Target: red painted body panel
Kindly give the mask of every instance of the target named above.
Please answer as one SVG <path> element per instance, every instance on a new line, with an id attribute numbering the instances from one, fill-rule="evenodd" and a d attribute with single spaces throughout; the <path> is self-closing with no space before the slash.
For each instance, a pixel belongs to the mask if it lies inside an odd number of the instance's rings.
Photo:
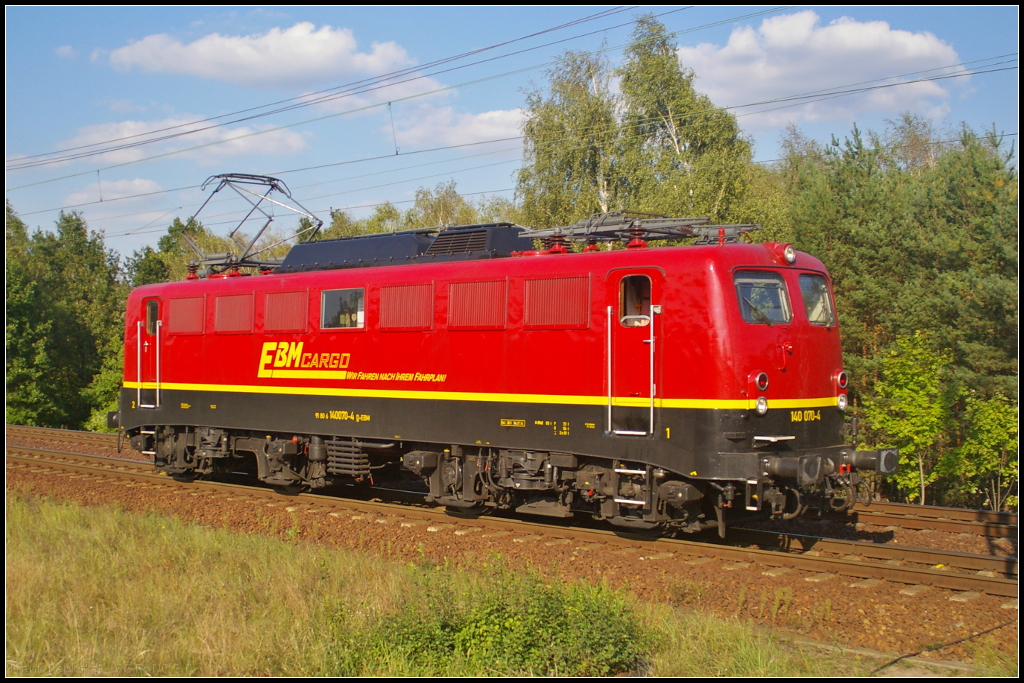
<path id="1" fill-rule="evenodd" d="M 652 303 L 663 307 L 655 322 L 655 380 L 659 399 L 736 400 L 752 399 L 750 376 L 763 371 L 769 375 L 768 400 L 835 397 L 834 375 L 842 366 L 838 326 L 811 326 L 804 312 L 798 278 L 800 272 L 828 273 L 818 260 L 802 252 L 790 267 L 767 245 L 729 244 L 721 246 L 672 247 L 310 272 L 293 274 L 194 280 L 139 288 L 129 296 L 125 340 L 125 382 L 137 382 L 138 322 L 144 322 L 145 300 L 160 299 L 160 381 L 181 384 L 349 388 L 353 389 L 584 396 L 608 396 L 608 306 L 613 306 L 614 351 L 632 345 L 617 363 L 613 384 L 616 396 L 645 393 L 645 328 L 623 328 L 618 323 L 618 277 L 634 273 L 655 274 Z M 589 276 L 590 280 L 589 326 L 585 329 L 524 329 L 525 279 Z M 739 269 L 770 270 L 780 273 L 786 282 L 793 313 L 792 323 L 772 326 L 746 323 L 741 316 L 732 274 Z M 449 283 L 487 281 L 507 279 L 507 316 L 504 329 L 448 329 Z M 348 353 L 347 373 L 364 373 L 343 379 L 257 377 L 265 342 L 303 342 L 303 350 L 338 366 Z M 433 328 L 424 332 L 380 330 L 380 287 L 417 284 L 433 284 Z M 365 287 L 365 328 L 320 330 L 321 290 Z M 266 293 L 307 291 L 307 328 L 304 333 L 264 331 Z M 216 332 L 216 296 L 254 293 L 253 332 Z M 172 334 L 167 321 L 171 298 L 206 297 L 202 334 Z M 230 317 L 237 329 L 240 315 L 236 304 Z M 627 364 L 638 366 L 635 375 L 626 370 Z"/>

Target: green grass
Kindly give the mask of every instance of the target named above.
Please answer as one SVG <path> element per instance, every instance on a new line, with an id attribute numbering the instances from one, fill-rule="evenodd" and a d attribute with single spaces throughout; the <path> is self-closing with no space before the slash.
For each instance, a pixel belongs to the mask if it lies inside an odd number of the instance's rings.
<path id="1" fill-rule="evenodd" d="M 7 501 L 6 554 L 6 675 L 295 675 L 601 675 L 630 672 L 696 676 L 856 675 L 868 665 L 799 650 L 737 621 L 681 611 L 665 605 L 639 603 L 626 594 L 601 586 L 552 583 L 492 562 L 471 573 L 447 567 L 386 562 L 368 555 L 185 524 L 172 518 L 13 497 Z"/>

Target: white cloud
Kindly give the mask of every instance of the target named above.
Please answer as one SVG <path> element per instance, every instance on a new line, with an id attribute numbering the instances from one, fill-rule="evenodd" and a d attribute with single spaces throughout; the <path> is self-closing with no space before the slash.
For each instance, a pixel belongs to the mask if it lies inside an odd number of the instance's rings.
<path id="1" fill-rule="evenodd" d="M 860 22 L 846 16 L 822 27 L 815 11 L 806 11 L 765 19 L 757 29 L 749 26 L 734 29 L 725 47 L 705 43 L 679 49 L 680 62 L 697 73 L 697 88 L 719 105 L 739 105 L 954 64 L 959 60 L 954 48 L 930 33 L 896 30 L 884 21 Z M 927 82 L 874 90 L 864 93 L 742 117 L 743 127 L 764 128 L 799 121 L 849 121 L 861 112 L 897 113 L 909 110 L 937 118 L 947 113 L 948 88 L 966 85 L 967 77 L 953 81 Z M 736 110 L 740 115 L 786 103 Z"/>
<path id="2" fill-rule="evenodd" d="M 110 110 L 118 113 L 143 112 L 148 111 L 146 106 L 134 103 L 131 99 L 106 100 L 102 102 L 108 106 Z"/>
<path id="3" fill-rule="evenodd" d="M 146 72 L 196 76 L 254 87 L 303 87 L 355 74 L 374 74 L 387 72 L 412 63 L 405 50 L 394 42 L 374 43 L 370 52 L 358 52 L 355 38 L 350 30 L 325 26 L 318 29 L 312 23 L 302 22 L 286 29 L 275 28 L 263 34 L 243 36 L 228 36 L 212 33 L 185 45 L 165 33 L 152 35 L 110 52 L 110 64 L 122 72 L 137 67 Z"/>
<path id="4" fill-rule="evenodd" d="M 211 143 L 221 143 L 180 154 L 204 165 L 216 163 L 224 156 L 261 155 L 293 155 L 306 150 L 308 146 L 302 135 L 292 130 L 284 129 L 257 135 L 251 134 L 273 128 L 268 125 L 221 127 L 199 130 L 211 124 L 193 123 L 203 117 L 186 114 L 155 121 L 139 121 L 131 120 L 93 125 L 78 129 L 76 137 L 57 145 L 64 149 L 123 139 L 125 144 L 144 139 L 145 134 L 171 128 L 166 134 L 197 130 L 192 134 L 164 142 L 114 151 L 100 155 L 104 163 L 121 163 L 175 150 Z"/>
<path id="5" fill-rule="evenodd" d="M 102 199 L 106 201 L 141 194 L 155 192 L 162 189 L 160 184 L 152 180 L 139 178 L 131 180 L 124 180 L 102 181 L 95 183 L 90 183 L 81 189 L 66 196 L 64 204 L 77 204 L 96 201 Z"/>
<path id="6" fill-rule="evenodd" d="M 396 118 L 396 135 L 399 145 L 455 145 L 517 136 L 521 134 L 520 128 L 526 113 L 521 109 L 497 110 L 475 114 L 467 113 L 457 114 L 452 107 L 436 107 L 429 105 L 420 105 L 412 116 L 405 116 L 400 120 Z M 389 125 L 386 129 L 389 138 L 391 131 Z"/>
<path id="7" fill-rule="evenodd" d="M 77 56 L 78 52 L 69 45 L 66 45 L 55 48 L 55 54 L 62 58 L 69 59 L 73 59 Z"/>

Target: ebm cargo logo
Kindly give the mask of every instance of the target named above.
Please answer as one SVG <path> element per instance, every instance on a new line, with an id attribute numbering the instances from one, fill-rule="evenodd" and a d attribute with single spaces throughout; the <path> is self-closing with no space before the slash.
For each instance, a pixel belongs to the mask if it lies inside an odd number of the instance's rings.
<path id="1" fill-rule="evenodd" d="M 257 376 L 261 378 L 331 379 L 345 379 L 349 373 L 345 370 L 349 365 L 352 354 L 336 352 L 303 352 L 304 342 L 283 342 L 267 342 L 263 344 Z"/>

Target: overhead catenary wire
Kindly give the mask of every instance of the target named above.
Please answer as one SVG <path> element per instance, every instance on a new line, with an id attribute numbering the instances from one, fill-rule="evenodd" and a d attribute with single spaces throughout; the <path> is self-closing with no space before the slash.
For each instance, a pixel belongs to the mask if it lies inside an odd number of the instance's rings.
<path id="1" fill-rule="evenodd" d="M 405 179 L 376 186 L 366 187 L 312 198 L 308 198 L 304 201 L 314 201 L 318 199 L 346 194 L 400 184 L 426 179 L 457 174 L 458 173 L 477 170 L 480 166 L 461 169 L 457 169 L 429 176 L 424 176 L 419 178 Z M 404 200 L 402 201 L 388 201 L 375 204 L 363 205 L 356 205 L 349 207 L 342 207 L 337 211 L 345 211 L 362 208 L 373 208 L 389 204 L 395 205 L 415 202 L 415 200 Z M 137 215 L 147 215 L 163 209 L 153 210 L 93 219 L 93 223 L 104 220 L 109 220 Z M 147 231 L 140 228 L 135 228 L 122 233 L 112 233 L 107 236 L 125 236 L 131 234 L 147 234 L 155 231 Z M 958 142 L 960 138 L 949 138 L 941 140 L 931 141 L 925 144 L 932 145 L 949 144 Z M 515 188 L 506 188 L 508 189 L 469 193 L 460 193 L 460 196 L 472 196 L 480 194 L 484 194 L 510 191 Z M 204 225 L 212 226 L 232 223 L 235 221 L 223 221 L 211 223 L 204 222 Z M 219 214 L 214 214 L 209 217 L 218 217 L 230 215 L 237 212 L 233 211 Z M 757 162 L 752 162 L 762 164 L 776 162 L 783 159 L 771 159 Z M 184 204 L 183 206 L 174 207 L 160 217 L 166 216 L 168 213 L 185 208 Z M 353 177 L 327 182 L 339 182 L 365 176 L 353 176 Z M 422 164 L 411 168 L 433 165 L 440 162 L 433 162 L 429 164 Z M 1001 134 L 1010 137 L 1018 135 L 1016 132 Z M 231 197 L 230 199 L 218 200 L 216 202 L 222 202 L 231 201 Z M 500 163 L 510 163 L 518 160 L 508 160 Z M 393 171 L 386 171 L 371 175 L 378 175 L 384 173 L 389 173 Z M 895 145 L 894 148 L 901 148 L 907 145 Z M 329 209 L 333 210 L 333 207 L 326 207 L 318 211 Z M 317 183 L 309 186 L 316 186 L 326 183 Z M 147 225 L 141 227 L 146 227 L 154 221 L 150 221 Z M 470 155 L 473 157 L 482 155 Z M 307 186 L 297 186 L 300 187 L 309 187 Z"/>
<path id="2" fill-rule="evenodd" d="M 885 88 L 956 77 L 986 73 L 991 71 L 965 71 L 953 74 L 944 74 L 894 83 L 884 83 L 862 88 L 849 88 L 852 86 L 889 80 L 915 74 L 957 67 L 1004 57 L 1008 55 L 993 57 L 885 77 L 813 91 L 807 93 L 790 95 L 768 100 L 763 100 L 752 103 L 726 106 L 722 109 L 733 110 L 815 96 L 814 100 L 805 100 L 780 107 L 736 114 L 739 118 L 784 108 L 856 94 L 879 88 Z M 270 172 L 274 176 L 379 160 L 396 158 L 394 153 L 372 157 L 347 160 Z M 402 156 L 414 155 L 517 140 L 521 140 L 525 136 L 513 136 L 482 141 L 443 146 L 406 152 Z M 198 185 L 169 189 L 109 199 L 104 203 L 177 191 L 196 189 Z M 98 204 L 99 202 L 83 202 L 83 203 L 21 213 L 25 216 Z"/>
<path id="3" fill-rule="evenodd" d="M 294 127 L 387 106 L 387 102 L 380 102 L 351 109 L 265 129 L 227 138 L 107 166 L 99 170 L 108 170 L 168 157 L 188 152 L 259 136 Z M 497 79 L 531 71 L 556 64 L 558 59 L 484 77 L 399 98 L 391 98 L 390 103 L 408 101 Z M 669 35 L 679 35 L 735 21 L 779 11 L 788 7 L 781 7 L 757 12 L 675 32 Z M 94 170 L 74 173 L 12 187 L 6 188 L 7 192 L 23 189 L 92 173 Z M 624 48 L 625 44 L 598 50 L 598 54 Z M 599 33 L 609 29 L 602 29 Z"/>
<path id="4" fill-rule="evenodd" d="M 336 209 L 339 211 L 347 211 L 368 208 L 374 208 L 389 205 L 399 205 L 415 203 L 415 198 L 410 200 L 388 201 L 369 204 L 352 205 Z M 499 193 L 512 191 L 516 188 L 503 188 L 498 189 L 464 193 L 460 193 L 460 196 L 465 197 Z M 203 224 L 204 226 L 211 225 L 216 225 L 235 224 L 237 221 L 222 221 L 222 222 Z M 136 233 L 133 234 L 145 234 L 158 232 L 162 232 L 166 228 L 160 228 L 149 231 Z M 125 236 L 133 231 L 129 231 L 125 233 L 113 233 L 105 236 L 109 237 Z"/>
<path id="5" fill-rule="evenodd" d="M 204 144 L 179 150 L 175 150 L 153 156 L 121 163 L 106 167 L 96 170 L 105 170 L 133 164 L 174 155 L 193 150 L 217 145 L 263 134 L 292 127 L 306 123 L 314 122 L 334 117 L 383 106 L 388 106 L 390 103 L 378 103 L 358 108 L 344 112 L 339 112 L 316 118 L 254 132 L 223 140 L 219 140 Z M 418 98 L 425 95 L 461 87 L 512 74 L 534 69 L 554 63 L 550 62 L 548 63 L 529 67 L 511 72 L 500 74 L 453 86 L 446 87 L 425 93 L 421 93 L 398 99 L 392 101 L 401 101 Z M 966 71 L 956 74 L 948 74 L 910 81 L 906 81 L 896 84 L 886 84 L 878 87 L 891 87 L 895 85 L 899 85 L 930 80 L 938 80 L 981 73 L 989 73 L 996 70 L 974 72 Z M 51 179 L 14 187 L 7 189 L 10 191 L 52 182 L 63 179 L 83 175 L 88 172 L 73 174 Z M 980 60 L 974 60 L 971 62 L 954 64 L 910 73 L 925 73 L 925 72 L 957 67 L 972 63 L 976 63 L 1006 56 L 1009 55 L 1003 55 Z M 675 32 L 671 35 L 679 35 L 711 26 L 720 24 L 726 22 L 716 22 L 714 23 Z M 749 103 L 745 105 L 736 105 L 724 108 L 731 109 L 753 106 L 775 101 L 777 100 L 767 100 L 759 103 Z M 597 52 L 604 52 L 623 47 L 624 46 L 617 46 L 613 48 L 606 48 Z M 779 7 L 754 14 L 763 14 L 772 11 L 778 11 Z M 791 97 L 810 97 L 814 93 L 797 96 Z M 861 92 L 872 89 L 870 88 L 858 90 L 852 92 Z M 896 78 L 901 76 L 892 76 L 887 78 Z M 746 18 L 753 15 L 748 15 L 740 18 Z M 829 99 L 827 96 L 820 99 Z M 869 83 L 873 81 L 866 81 L 863 83 Z M 786 108 L 784 107 L 779 107 L 775 109 Z M 886 79 L 875 79 L 876 81 Z M 814 91 L 820 93 L 825 91 Z"/>
<path id="6" fill-rule="evenodd" d="M 15 162 L 67 153 L 73 151 L 106 145 L 213 121 L 296 101 L 305 106 L 316 103 L 309 98 L 337 91 L 348 89 L 372 82 L 387 80 L 437 66 L 552 32 L 634 9 L 639 6 L 619 6 L 520 37 L 437 60 L 421 65 L 417 65 L 318 91 L 284 99 L 274 102 L 216 116 L 123 137 L 62 149 L 57 151 L 19 157 Z M 266 112 L 259 115 L 217 125 L 227 125 L 271 114 L 277 112 Z M 100 150 L 94 153 L 106 153 L 123 147 Z M 65 160 L 71 157 L 46 160 L 49 163 Z M 189 130 L 181 134 L 185 135 L 194 134 L 200 130 Z M 157 140 L 144 140 L 139 144 L 148 144 Z M 564 40 L 573 40 L 579 36 L 575 36 Z M 529 49 L 538 49 L 547 45 Z"/>
<path id="7" fill-rule="evenodd" d="M 22 157 L 9 163 L 8 170 L 19 170 L 88 157 L 198 133 L 220 127 L 327 102 L 340 98 L 354 96 L 451 72 L 586 37 L 632 24 L 628 22 L 559 40 L 462 65 L 428 73 L 420 73 L 404 80 L 390 82 L 396 77 L 420 71 L 434 65 L 452 61 L 490 49 L 562 28 L 591 20 L 590 17 L 575 22 L 517 39 L 454 57 L 448 58 L 426 65 L 412 67 L 390 74 L 357 82 L 346 91 L 315 97 L 318 93 L 304 94 L 281 102 L 302 100 L 297 104 L 226 122 L 160 137 L 74 155 L 70 155 L 20 164 L 21 159 L 36 158 L 45 155 L 35 155 L 31 157 Z M 111 140 L 101 143 L 94 143 L 88 147 L 119 142 L 128 139 L 205 122 L 228 115 L 194 122 Z M 663 12 L 654 16 L 662 16 L 693 7 L 689 6 Z M 603 18 L 611 13 L 606 12 L 592 18 Z M 339 87 L 319 92 L 323 93 L 349 86 L 337 86 Z M 378 103 L 372 106 L 391 105 L 392 100 L 386 103 Z M 638 6 L 631 6 L 617 11 L 625 11 Z M 45 154 L 58 154 L 59 151 Z M 382 81 L 375 86 L 375 81 Z"/>

